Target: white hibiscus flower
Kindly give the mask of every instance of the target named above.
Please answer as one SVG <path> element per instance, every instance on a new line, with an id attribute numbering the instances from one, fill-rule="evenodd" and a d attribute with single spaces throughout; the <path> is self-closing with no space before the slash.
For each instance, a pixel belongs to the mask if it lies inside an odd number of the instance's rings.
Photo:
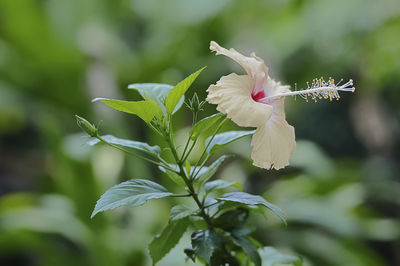
<path id="1" fill-rule="evenodd" d="M 314 80 L 312 86 L 305 90 L 291 91 L 290 86 L 282 85 L 272 79 L 268 76 L 268 68 L 264 63 L 264 61 L 252 53 L 250 57 L 244 56 L 233 49 L 228 50 L 218 45 L 215 41 L 210 42 L 210 49 L 218 54 L 222 54 L 232 59 L 242 66 L 246 71 L 248 75 L 238 75 L 234 73 L 222 77 L 215 85 L 212 85 L 207 89 L 208 95 L 206 99 L 210 104 L 217 104 L 217 110 L 224 114 L 239 126 L 246 127 L 257 127 L 251 143 L 252 149 L 251 157 L 255 166 L 268 169 L 272 168 L 279 169 L 289 165 L 289 160 L 296 146 L 294 128 L 288 124 L 285 119 L 284 104 L 285 96 L 290 96 L 299 95 L 304 98 L 310 97 L 314 100 L 320 98 L 339 99 L 338 91 L 354 91 L 351 80 L 345 84 L 340 86 L 330 79 L 326 82 L 322 78 Z"/>

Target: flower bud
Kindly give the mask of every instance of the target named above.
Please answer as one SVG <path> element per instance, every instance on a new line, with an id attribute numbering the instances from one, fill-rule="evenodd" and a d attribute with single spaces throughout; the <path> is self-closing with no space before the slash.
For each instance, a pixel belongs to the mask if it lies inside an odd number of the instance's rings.
<path id="1" fill-rule="evenodd" d="M 192 98 L 193 99 L 189 100 L 189 103 L 186 103 L 187 107 L 194 113 L 198 113 L 198 112 L 203 110 L 202 108 L 205 103 L 205 101 L 200 101 L 196 93 L 195 93 Z"/>
<path id="2" fill-rule="evenodd" d="M 94 137 L 98 135 L 98 129 L 88 121 L 85 119 L 77 115 L 75 115 L 76 117 L 78 126 L 88 134 L 89 136 Z"/>

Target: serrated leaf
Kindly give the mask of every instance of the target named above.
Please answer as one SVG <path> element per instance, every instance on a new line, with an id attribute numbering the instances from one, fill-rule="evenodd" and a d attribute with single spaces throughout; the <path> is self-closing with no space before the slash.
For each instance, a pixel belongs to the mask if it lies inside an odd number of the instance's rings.
<path id="1" fill-rule="evenodd" d="M 302 266 L 302 260 L 300 257 L 293 255 L 285 254 L 272 247 L 264 247 L 263 249 L 259 249 L 259 253 L 261 257 L 263 265 L 264 266 L 272 266 L 283 265 Z"/>
<path id="2" fill-rule="evenodd" d="M 197 210 L 192 208 L 185 205 L 177 205 L 173 207 L 172 206 L 170 213 L 170 221 L 177 221 L 177 220 L 185 218 L 196 213 L 197 211 Z"/>
<path id="3" fill-rule="evenodd" d="M 200 187 L 215 174 L 218 169 L 224 161 L 229 156 L 223 155 L 220 157 L 209 166 L 208 168 L 198 175 L 196 175 L 195 183 Z"/>
<path id="4" fill-rule="evenodd" d="M 210 259 L 212 255 L 216 250 L 220 248 L 221 244 L 221 240 L 217 233 L 215 231 L 211 230 L 200 230 L 196 231 L 192 234 L 191 241 L 193 249 L 196 253 L 198 255 L 208 263 L 210 263 Z"/>
<path id="5" fill-rule="evenodd" d="M 204 67 L 189 76 L 175 86 L 169 93 L 165 101 L 165 105 L 166 107 L 167 113 L 172 114 L 176 106 L 181 98 L 200 73 L 206 68 Z"/>
<path id="6" fill-rule="evenodd" d="M 155 237 L 149 245 L 149 251 L 154 265 L 159 261 L 167 254 L 168 254 L 170 250 L 174 248 L 181 238 L 187 229 L 189 222 L 187 219 L 181 219 L 177 221 L 169 223 L 163 230 L 160 234 Z"/>
<path id="7" fill-rule="evenodd" d="M 195 262 L 196 254 L 194 250 L 190 248 L 186 248 L 185 247 L 184 252 L 187 256 L 189 258 L 194 262 Z"/>
<path id="8" fill-rule="evenodd" d="M 130 89 L 134 89 L 138 91 L 139 93 L 144 99 L 149 98 L 155 101 L 161 108 L 164 114 L 168 114 L 165 105 L 165 101 L 169 93 L 174 87 L 174 86 L 168 84 L 152 83 L 134 83 L 136 84 L 131 84 L 127 87 Z M 182 96 L 178 102 L 175 108 L 173 113 L 174 113 L 180 109 L 184 102 L 184 96 Z"/>
<path id="9" fill-rule="evenodd" d="M 151 146 L 148 144 L 144 142 L 135 141 L 124 139 L 118 138 L 111 135 L 105 135 L 100 137 L 104 138 L 103 139 L 112 144 L 130 148 L 141 151 L 145 152 L 152 155 L 157 156 L 159 155 L 161 151 L 159 146 Z M 96 138 L 91 138 L 87 143 L 87 144 L 92 146 L 102 141 Z"/>
<path id="10" fill-rule="evenodd" d="M 212 115 L 201 120 L 194 125 L 191 129 L 189 133 L 190 138 L 193 140 L 197 139 L 200 134 L 204 131 L 212 127 L 223 117 L 225 116 L 223 115 L 225 114 L 219 113 Z"/>
<path id="11" fill-rule="evenodd" d="M 244 192 L 231 192 L 225 194 L 221 196 L 218 200 L 225 201 L 230 201 L 242 203 L 248 205 L 261 205 L 266 207 L 272 211 L 274 213 L 286 224 L 284 217 L 283 211 L 278 207 L 277 206 L 270 203 L 260 196 L 256 195 L 254 195 Z"/>
<path id="12" fill-rule="evenodd" d="M 161 114 L 161 109 L 157 103 L 153 100 L 149 99 L 142 101 L 128 101 L 111 99 L 101 98 L 96 98 L 92 102 L 100 101 L 112 108 L 119 111 L 131 114 L 134 114 L 138 116 L 147 123 L 151 121 L 156 114 Z"/>
<path id="13" fill-rule="evenodd" d="M 113 209 L 124 205 L 134 207 L 142 205 L 148 200 L 151 199 L 167 197 L 174 194 L 169 192 L 168 192 L 166 188 L 154 182 L 148 180 L 140 179 L 133 179 L 114 186 L 105 192 L 100 198 L 97 202 L 93 212 L 91 218 L 95 216 L 98 213 L 107 210 Z"/>
<path id="14" fill-rule="evenodd" d="M 242 236 L 237 236 L 233 235 L 232 239 L 234 243 L 235 244 L 240 247 L 241 247 L 244 252 L 247 256 L 249 258 L 253 261 L 255 266 L 259 266 L 263 265 L 261 263 L 262 261 L 260 255 L 257 250 L 257 247 L 252 244 L 246 237 Z"/>
<path id="15" fill-rule="evenodd" d="M 218 206 L 219 211 L 226 211 L 239 208 L 244 208 L 249 210 L 250 211 L 259 213 L 265 215 L 265 213 L 263 209 L 256 205 L 247 205 L 239 202 L 227 201 L 219 201 L 219 204 L 216 204 L 217 208 Z"/>
<path id="16" fill-rule="evenodd" d="M 217 180 L 211 181 L 206 183 L 204 186 L 205 192 L 208 193 L 209 193 L 214 190 L 218 190 L 227 188 L 231 186 L 234 186 L 242 190 L 244 188 L 237 182 L 230 182 L 223 180 L 219 179 Z"/>
<path id="17" fill-rule="evenodd" d="M 224 213 L 214 219 L 213 224 L 216 227 L 222 228 L 226 231 L 232 231 L 236 228 L 241 228 L 245 223 L 249 215 L 249 211 L 246 209 L 242 208 L 238 208 Z"/>
<path id="18" fill-rule="evenodd" d="M 217 133 L 211 141 L 211 137 L 207 138 L 206 143 L 207 146 L 210 143 L 208 147 L 207 147 L 207 151 L 210 155 L 211 154 L 221 147 L 246 136 L 251 135 L 255 133 L 255 130 L 250 131 L 231 131 L 225 132 L 218 134 Z"/>

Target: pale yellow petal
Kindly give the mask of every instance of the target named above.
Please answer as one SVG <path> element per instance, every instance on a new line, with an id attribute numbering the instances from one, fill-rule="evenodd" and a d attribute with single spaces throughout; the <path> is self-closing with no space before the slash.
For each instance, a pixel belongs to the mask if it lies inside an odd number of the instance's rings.
<path id="1" fill-rule="evenodd" d="M 217 104 L 217 110 L 222 113 L 227 114 L 228 119 L 229 118 L 238 125 L 244 127 L 257 127 L 263 125 L 270 117 L 272 113 L 272 106 L 256 102 L 252 99 L 248 89 L 251 85 L 251 79 L 246 75 L 238 75 L 233 73 L 227 76 L 223 76 L 215 85 L 212 85 L 207 89 L 208 95 L 206 99 L 210 104 Z"/>
<path id="2" fill-rule="evenodd" d="M 290 92 L 290 86 L 286 85 L 281 85 L 281 83 L 279 82 L 277 82 L 269 77 L 268 78 L 264 84 L 263 89 L 264 87 L 265 93 L 265 94 L 269 96 L 269 97 L 274 96 L 274 95 L 283 93 Z M 268 103 L 268 102 L 269 101 L 265 102 Z"/>
<path id="3" fill-rule="evenodd" d="M 214 41 L 210 41 L 210 50 L 215 51 L 217 55 L 221 54 L 231 58 L 243 67 L 252 80 L 252 86 L 248 89 L 258 91 L 262 89 L 262 86 L 266 80 L 268 76 L 268 67 L 264 63 L 264 61 L 253 53 L 252 52 L 251 57 L 244 56 L 232 48 L 228 50 L 219 45 Z"/>
<path id="4" fill-rule="evenodd" d="M 252 139 L 251 145 L 253 146 L 251 157 L 255 166 L 268 169 L 272 168 L 279 169 L 283 168 L 289 164 L 289 160 L 293 153 L 296 145 L 295 138 L 294 128 L 288 124 L 284 117 L 283 108 L 283 98 L 280 104 L 279 102 L 276 110 L 274 107 L 274 112 L 269 120 L 265 122 L 262 126 L 258 127 Z"/>

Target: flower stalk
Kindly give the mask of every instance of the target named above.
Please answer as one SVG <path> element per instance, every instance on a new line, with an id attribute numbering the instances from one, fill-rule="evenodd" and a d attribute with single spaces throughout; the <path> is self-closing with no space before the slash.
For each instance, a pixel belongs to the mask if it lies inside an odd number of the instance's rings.
<path id="1" fill-rule="evenodd" d="M 165 137 L 170 149 L 176 163 L 178 165 L 179 173 L 178 173 L 182 178 L 186 185 L 190 195 L 196 203 L 199 209 L 200 213 L 200 215 L 204 220 L 207 224 L 208 228 L 211 229 L 213 228 L 210 216 L 205 212 L 205 206 L 202 201 L 201 202 L 196 191 L 193 185 L 193 179 L 190 178 L 184 169 L 184 162 L 186 161 L 182 161 L 179 156 L 175 146 L 172 134 L 172 126 L 170 122 L 169 124 L 169 131 L 167 135 Z"/>

